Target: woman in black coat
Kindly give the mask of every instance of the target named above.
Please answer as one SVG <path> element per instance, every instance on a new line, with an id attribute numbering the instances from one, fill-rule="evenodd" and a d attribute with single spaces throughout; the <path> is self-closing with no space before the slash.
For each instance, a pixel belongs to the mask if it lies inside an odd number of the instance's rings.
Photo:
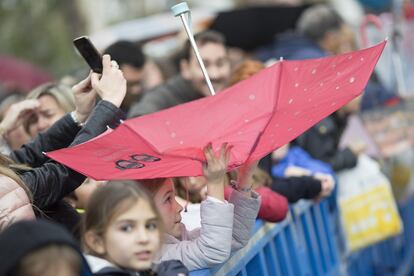
<path id="1" fill-rule="evenodd" d="M 119 109 L 126 92 L 126 81 L 116 63 L 110 61 L 110 56 L 103 56 L 103 62 L 104 69 L 101 77 L 95 72 L 73 87 L 76 105 L 76 110 L 64 116 L 45 132 L 40 134 L 31 142 L 25 145 L 21 149 L 13 151 L 8 159 L 5 155 L 0 155 L 0 166 L 11 168 L 23 181 L 30 192 L 35 211 L 38 217 L 45 217 L 63 224 L 76 234 L 79 216 L 73 208 L 62 199 L 83 183 L 86 177 L 48 158 L 43 153 L 49 151 L 76 145 L 91 139 L 104 132 L 108 126 L 115 127 L 123 117 L 123 112 Z M 14 118 L 5 118 L 0 124 L 0 134 L 15 124 L 19 117 L 16 113 Z M 96 95 L 100 96 L 102 100 L 94 108 Z M 15 164 L 27 164 L 31 168 L 25 168 Z"/>

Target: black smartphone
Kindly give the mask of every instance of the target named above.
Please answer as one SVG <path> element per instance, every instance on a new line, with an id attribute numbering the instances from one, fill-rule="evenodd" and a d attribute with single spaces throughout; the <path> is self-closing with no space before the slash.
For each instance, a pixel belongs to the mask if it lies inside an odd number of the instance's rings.
<path id="1" fill-rule="evenodd" d="M 101 74 L 103 69 L 102 64 L 102 56 L 92 43 L 87 36 L 82 36 L 73 40 L 74 45 L 78 51 L 88 64 L 92 70 L 94 72 L 99 73 Z"/>

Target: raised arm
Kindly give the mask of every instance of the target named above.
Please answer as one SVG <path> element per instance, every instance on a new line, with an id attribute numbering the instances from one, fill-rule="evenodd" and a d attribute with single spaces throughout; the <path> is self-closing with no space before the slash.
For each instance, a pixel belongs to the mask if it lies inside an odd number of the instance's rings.
<path id="1" fill-rule="evenodd" d="M 233 231 L 232 250 L 237 250 L 245 246 L 248 242 L 251 236 L 253 227 L 260 208 L 260 196 L 255 192 L 252 189 L 251 175 L 257 166 L 258 161 L 251 163 L 247 163 L 240 168 L 238 174 L 238 181 L 233 185 L 234 189 L 228 201 L 234 205 L 234 212 Z"/>
<path id="2" fill-rule="evenodd" d="M 71 145 L 75 145 L 86 141 L 95 137 L 105 131 L 107 125 L 111 125 L 123 118 L 123 112 L 119 109 L 126 92 L 126 82 L 120 70 L 116 67 L 111 66 L 110 56 L 105 55 L 103 59 L 104 70 L 101 78 L 97 75 L 92 74 L 91 79 L 93 88 L 103 99 L 94 109 L 84 128 L 80 131 Z M 84 181 L 85 177 L 61 164 L 53 161 L 48 161 L 41 166 L 27 171 L 21 172 L 20 175 L 33 194 L 34 204 L 42 209 L 55 203 L 74 190 Z M 86 119 L 81 117 L 83 115 L 79 113 L 80 119 Z"/>
<path id="3" fill-rule="evenodd" d="M 97 92 L 91 87 L 91 74 L 88 77 L 72 87 L 75 101 L 75 110 L 59 120 L 44 132 L 40 133 L 30 142 L 24 145 L 19 149 L 12 152 L 10 155 L 13 160 L 18 163 L 23 163 L 35 168 L 40 166 L 44 163 L 49 160 L 43 153 L 54 150 L 67 147 L 72 143 L 75 137 L 89 116 L 95 105 Z M 24 120 L 24 116 L 38 106 L 37 100 L 27 100 L 17 104 L 26 107 L 26 111 L 18 105 L 15 114 L 21 112 L 21 116 L 10 117 L 11 121 L 15 120 L 15 125 Z"/>
<path id="4" fill-rule="evenodd" d="M 230 255 L 231 250 L 233 223 L 233 217 L 234 205 L 227 203 L 224 199 L 224 187 L 227 181 L 226 170 L 230 156 L 230 148 L 225 143 L 221 148 L 218 158 L 210 144 L 204 150 L 206 161 L 203 165 L 203 172 L 207 180 L 208 196 L 201 204 L 201 228 L 191 232 L 182 231 L 181 242 L 170 236 L 171 241 L 167 240 L 165 245 L 163 246 L 161 259 L 156 262 L 160 262 L 165 260 L 178 259 L 190 270 L 206 268 L 225 262 Z"/>

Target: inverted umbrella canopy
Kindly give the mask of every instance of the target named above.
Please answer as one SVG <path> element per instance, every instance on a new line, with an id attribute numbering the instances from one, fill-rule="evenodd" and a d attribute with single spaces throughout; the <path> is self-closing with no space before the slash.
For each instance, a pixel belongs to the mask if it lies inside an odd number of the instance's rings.
<path id="1" fill-rule="evenodd" d="M 361 94 L 385 46 L 385 41 L 373 47 L 333 57 L 301 61 L 282 61 L 231 87 L 214 96 L 207 97 L 155 113 L 125 121 L 116 129 L 105 133 L 99 137 L 78 146 L 47 153 L 48 156 L 92 178 L 101 180 L 122 179 L 141 179 L 165 177 L 192 176 L 202 175 L 203 148 L 209 143 L 218 151 L 222 143 L 226 142 L 233 145 L 229 170 L 239 166 L 248 161 L 257 160 L 294 139 L 315 124 Z"/>

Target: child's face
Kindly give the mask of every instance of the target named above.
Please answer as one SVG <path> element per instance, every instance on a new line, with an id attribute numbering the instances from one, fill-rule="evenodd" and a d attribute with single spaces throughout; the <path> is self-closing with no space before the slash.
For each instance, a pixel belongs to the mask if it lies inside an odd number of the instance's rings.
<path id="1" fill-rule="evenodd" d="M 164 184 L 157 192 L 154 197 L 154 200 L 163 220 L 165 228 L 167 233 L 179 239 L 181 235 L 181 216 L 180 214 L 183 209 L 181 205 L 176 201 L 175 196 L 175 192 L 173 182 L 169 179 L 167 179 Z"/>
<path id="2" fill-rule="evenodd" d="M 117 266 L 135 271 L 140 271 L 150 269 L 152 261 L 160 246 L 160 231 L 157 218 L 150 205 L 144 200 L 138 200 L 131 208 L 117 217 L 109 226 L 104 237 L 104 258 Z"/>

